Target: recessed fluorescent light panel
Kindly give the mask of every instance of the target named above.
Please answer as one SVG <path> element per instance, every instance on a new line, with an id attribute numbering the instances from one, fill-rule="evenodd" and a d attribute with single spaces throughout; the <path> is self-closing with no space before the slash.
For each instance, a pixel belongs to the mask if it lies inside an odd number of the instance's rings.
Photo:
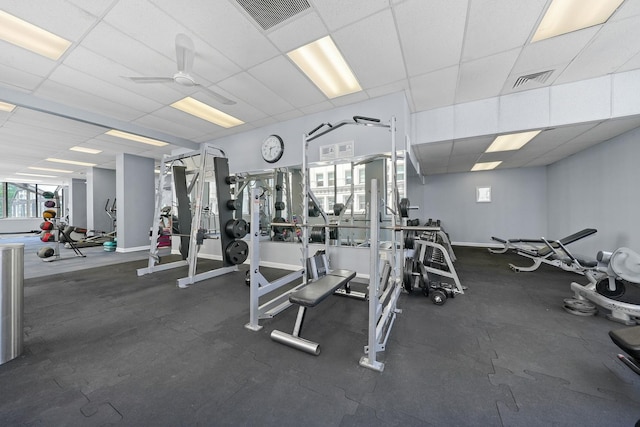
<path id="1" fill-rule="evenodd" d="M 155 146 L 163 146 L 170 145 L 166 142 L 165 142 L 137 135 L 113 129 L 105 132 L 105 134 L 133 141 Z"/>
<path id="2" fill-rule="evenodd" d="M 41 167 L 28 167 L 28 169 L 43 171 L 61 173 L 71 173 L 74 171 L 58 169 Z"/>
<path id="3" fill-rule="evenodd" d="M 0 39 L 31 51 L 56 61 L 69 48 L 71 42 L 32 24 L 5 12 L 0 9 Z"/>
<path id="4" fill-rule="evenodd" d="M 502 163 L 502 161 L 496 161 L 494 162 L 488 162 L 476 163 L 471 170 L 472 171 L 484 171 L 494 169 Z"/>
<path id="5" fill-rule="evenodd" d="M 73 146 L 75 147 L 71 147 L 70 150 L 73 151 L 85 153 L 90 154 L 98 154 L 102 152 L 101 150 L 94 149 L 83 147 L 77 146 Z"/>
<path id="6" fill-rule="evenodd" d="M 26 176 L 38 177 L 49 178 L 57 178 L 57 176 L 41 174 L 22 173 L 16 172 L 15 175 Z"/>
<path id="7" fill-rule="evenodd" d="M 80 166 L 92 167 L 98 165 L 94 163 L 92 163 L 69 160 L 53 158 L 47 158 L 44 160 L 52 162 L 68 164 Z"/>
<path id="8" fill-rule="evenodd" d="M 15 105 L 9 103 L 1 102 L 0 100 L 0 111 L 11 112 L 15 107 Z"/>
<path id="9" fill-rule="evenodd" d="M 175 102 L 170 106 L 172 107 L 225 128 L 230 128 L 239 125 L 244 124 L 244 122 L 215 108 L 210 106 L 191 97 L 187 97 L 183 99 Z"/>
<path id="10" fill-rule="evenodd" d="M 323 38 L 294 50 L 286 54 L 329 99 L 334 98 L 348 94 L 357 92 L 363 90 L 345 60 L 340 53 L 329 35 Z"/>
<path id="11" fill-rule="evenodd" d="M 488 148 L 485 152 L 497 152 L 517 150 L 521 148 L 541 132 L 541 130 L 537 130 L 535 131 L 525 132 L 513 134 L 498 136 Z"/>
<path id="12" fill-rule="evenodd" d="M 531 42 L 535 42 L 589 27 L 601 24 L 607 21 L 624 0 L 553 0 L 536 31 Z"/>

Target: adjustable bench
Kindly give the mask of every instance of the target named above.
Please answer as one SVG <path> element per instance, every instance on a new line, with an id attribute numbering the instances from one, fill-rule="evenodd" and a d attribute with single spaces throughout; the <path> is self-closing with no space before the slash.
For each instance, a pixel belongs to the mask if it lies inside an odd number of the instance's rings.
<path id="1" fill-rule="evenodd" d="M 306 308 L 314 307 L 338 290 L 343 287 L 348 287 L 349 283 L 356 275 L 356 271 L 342 270 L 335 270 L 327 274 L 308 284 L 302 288 L 289 294 L 289 301 L 293 304 L 297 304 L 299 308 L 292 335 L 278 330 L 273 330 L 270 337 L 275 341 L 309 353 L 315 355 L 320 355 L 320 348 L 319 344 L 300 337 L 301 330 L 304 319 Z"/>
<path id="2" fill-rule="evenodd" d="M 536 239 L 512 239 L 506 240 L 491 236 L 492 240 L 502 243 L 504 247 L 499 249 L 489 248 L 489 252 L 494 253 L 504 253 L 510 249 L 514 250 L 517 254 L 533 260 L 533 265 L 527 267 L 517 266 L 509 263 L 509 267 L 516 272 L 525 271 L 533 271 L 539 268 L 542 263 L 558 267 L 564 270 L 582 274 L 587 269 L 591 269 L 597 267 L 597 260 L 579 258 L 573 255 L 566 247 L 569 244 L 587 237 L 597 232 L 597 229 L 587 228 L 558 240 L 548 240 L 544 238 Z"/>
<path id="3" fill-rule="evenodd" d="M 613 342 L 620 348 L 627 353 L 630 357 L 626 356 L 622 354 L 618 354 L 618 358 L 637 374 L 640 375 L 640 326 L 636 326 L 610 331 L 609 335 Z"/>

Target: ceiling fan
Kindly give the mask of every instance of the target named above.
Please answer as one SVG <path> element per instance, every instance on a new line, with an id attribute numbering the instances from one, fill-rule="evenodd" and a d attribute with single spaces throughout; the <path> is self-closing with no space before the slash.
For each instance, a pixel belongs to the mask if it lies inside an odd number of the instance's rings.
<path id="1" fill-rule="evenodd" d="M 229 99 L 196 82 L 190 74 L 193 65 L 194 55 L 194 45 L 192 40 L 186 35 L 181 33 L 176 35 L 176 54 L 178 70 L 172 77 L 124 77 L 136 83 L 161 83 L 174 82 L 186 87 L 197 87 L 207 92 L 220 103 L 227 105 L 232 105 L 237 103 Z"/>

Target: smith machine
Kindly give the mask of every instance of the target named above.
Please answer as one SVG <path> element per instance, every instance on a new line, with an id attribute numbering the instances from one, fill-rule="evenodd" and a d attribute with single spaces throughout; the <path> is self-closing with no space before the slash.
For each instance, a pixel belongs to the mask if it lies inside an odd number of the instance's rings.
<path id="1" fill-rule="evenodd" d="M 292 305 L 298 305 L 298 314 L 292 335 L 274 329 L 270 338 L 278 342 L 315 355 L 320 354 L 320 345 L 300 337 L 306 308 L 314 307 L 344 286 L 347 294 L 349 282 L 355 275 L 354 271 L 330 269 L 329 257 L 324 259 L 325 274 L 321 276 L 306 273 L 308 268 L 310 228 L 318 226 L 309 223 L 309 210 L 314 209 L 318 202 L 310 188 L 308 164 L 308 153 L 309 143 L 345 125 L 385 128 L 391 131 L 391 174 L 393 181 L 391 206 L 384 206 L 379 190 L 378 180 L 371 180 L 370 225 L 370 250 L 368 298 L 369 302 L 368 319 L 368 344 L 364 348 L 365 355 L 360 359 L 360 365 L 381 372 L 385 365 L 377 359 L 377 354 L 384 350 L 397 314 L 401 312 L 396 305 L 402 289 L 397 259 L 399 255 L 396 233 L 402 232 L 399 200 L 396 182 L 396 169 L 395 116 L 386 124 L 377 119 L 356 116 L 351 120 L 345 120 L 334 124 L 324 123 L 303 136 L 303 198 L 302 221 L 298 223 L 273 222 L 271 226 L 302 227 L 302 268 L 272 282 L 267 281 L 259 270 L 259 233 L 256 220 L 260 194 L 256 188 L 252 193 L 251 245 L 252 255 L 250 262 L 250 322 L 244 327 L 256 331 L 260 329 L 259 320 L 272 317 Z M 381 253 L 379 247 L 379 234 L 381 227 L 378 219 L 383 208 L 391 213 L 391 247 L 384 257 L 388 259 L 381 262 Z M 329 255 L 330 229 L 338 225 L 324 224 L 326 255 Z M 268 293 L 271 300 L 260 304 L 259 299 Z M 274 292 L 286 285 L 286 291 Z M 302 278 L 300 284 L 288 285 Z M 408 209 L 408 200 L 403 206 Z"/>
<path id="2" fill-rule="evenodd" d="M 165 156 L 162 163 L 156 196 L 156 204 L 154 220 L 151 229 L 151 246 L 147 268 L 137 269 L 138 276 L 188 265 L 188 276 L 177 280 L 177 285 L 181 288 L 185 288 L 194 283 L 238 270 L 237 266 L 245 261 L 248 255 L 248 244 L 242 239 L 249 231 L 248 225 L 236 211 L 239 205 L 231 192 L 231 185 L 235 183 L 237 178 L 229 175 L 228 160 L 220 149 L 204 143 L 202 149 L 175 156 Z M 223 267 L 196 274 L 199 249 L 207 239 L 219 240 L 222 249 Z M 161 257 L 164 253 L 170 253 L 173 237 L 179 238 L 181 260 L 162 264 Z M 215 187 L 215 201 L 211 198 L 212 187 Z M 213 206 L 217 207 L 218 221 L 213 210 Z M 216 221 L 221 231 L 217 232 Z"/>

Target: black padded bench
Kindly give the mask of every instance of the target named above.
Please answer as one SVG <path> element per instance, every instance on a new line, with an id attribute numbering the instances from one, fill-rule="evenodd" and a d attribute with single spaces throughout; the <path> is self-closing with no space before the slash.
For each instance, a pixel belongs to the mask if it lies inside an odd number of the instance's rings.
<path id="1" fill-rule="evenodd" d="M 572 243 L 585 238 L 597 232 L 597 230 L 592 228 L 587 228 L 558 240 L 536 239 L 512 239 L 506 240 L 492 236 L 491 239 L 504 245 L 503 249 L 488 249 L 493 253 L 504 253 L 509 249 L 515 250 L 517 254 L 531 259 L 535 263 L 529 267 L 522 267 L 511 264 L 509 266 L 515 271 L 534 271 L 543 263 L 558 267 L 568 271 L 580 272 L 597 266 L 597 260 L 581 257 L 577 257 L 570 253 L 566 246 Z"/>
<path id="2" fill-rule="evenodd" d="M 356 271 L 342 270 L 335 270 L 321 277 L 289 295 L 289 301 L 293 304 L 297 304 L 299 307 L 295 325 L 292 335 L 278 330 L 273 330 L 270 337 L 275 341 L 318 356 L 320 352 L 319 344 L 300 337 L 300 333 L 304 319 L 306 308 L 314 307 L 338 290 L 340 287 L 348 287 L 349 283 L 356 275 Z"/>
<path id="3" fill-rule="evenodd" d="M 614 330 L 609 332 L 609 336 L 616 345 L 630 356 L 632 357 L 630 358 L 623 355 L 618 355 L 619 359 L 640 376 L 640 325 L 626 328 Z"/>
<path id="4" fill-rule="evenodd" d="M 353 279 L 356 275 L 355 271 L 343 270 L 335 270 L 302 288 L 290 294 L 288 299 L 291 303 L 306 307 L 314 307 L 340 288 L 347 285 L 349 281 Z"/>

